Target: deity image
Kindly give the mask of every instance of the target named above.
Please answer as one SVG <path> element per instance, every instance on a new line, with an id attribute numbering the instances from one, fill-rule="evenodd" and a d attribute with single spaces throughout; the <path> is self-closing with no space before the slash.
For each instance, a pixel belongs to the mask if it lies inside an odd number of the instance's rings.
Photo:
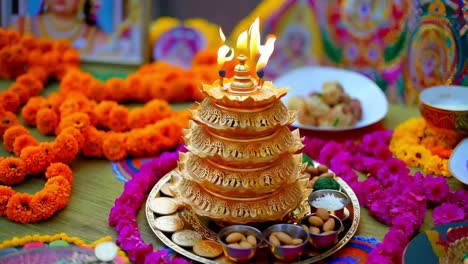
<path id="1" fill-rule="evenodd" d="M 191 66 L 192 60 L 196 53 L 206 48 L 207 42 L 204 36 L 198 31 L 192 28 L 184 26 L 180 26 L 170 30 L 162 35 L 155 44 L 153 51 L 153 59 L 166 61 L 174 65 L 189 69 Z"/>
<path id="2" fill-rule="evenodd" d="M 146 33 L 145 22 L 147 15 L 145 5 L 147 1 L 139 0 L 55 0 L 1 0 L 0 4 L 2 8 L 1 26 L 12 29 L 22 34 L 30 34 L 37 37 L 53 40 L 67 40 L 72 46 L 80 51 L 80 56 L 84 61 L 113 62 L 128 64 L 141 64 L 145 59 L 144 51 L 146 47 Z"/>
<path id="3" fill-rule="evenodd" d="M 269 17 L 265 18 L 265 30 L 264 34 L 275 34 L 278 38 L 275 44 L 275 49 L 265 70 L 265 76 L 269 79 L 273 79 L 277 78 L 279 73 L 284 73 L 290 70 L 304 66 L 318 64 L 321 59 L 322 49 L 322 44 L 319 25 L 315 15 L 313 7 L 306 1 L 287 1 L 289 2 L 278 8 L 276 12 Z"/>
<path id="4" fill-rule="evenodd" d="M 29 16 L 21 16 L 16 20 L 11 23 L 8 27 L 17 31 L 23 34 L 32 34 L 35 36 L 56 40 L 57 39 L 65 39 L 71 42 L 73 46 L 83 52 L 93 53 L 99 44 L 105 43 L 109 36 L 96 25 L 96 13 L 99 5 L 93 1 L 89 0 L 42 0 L 38 11 L 35 15 Z"/>

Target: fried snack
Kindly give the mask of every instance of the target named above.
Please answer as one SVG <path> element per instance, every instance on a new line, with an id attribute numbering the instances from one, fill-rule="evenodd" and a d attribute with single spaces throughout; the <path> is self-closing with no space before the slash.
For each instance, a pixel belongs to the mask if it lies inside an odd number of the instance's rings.
<path id="1" fill-rule="evenodd" d="M 361 103 L 358 99 L 350 97 L 344 90 L 341 84 L 335 81 L 324 82 L 322 86 L 322 93 L 313 93 L 306 97 L 296 96 L 290 98 L 288 102 L 289 109 L 298 111 L 298 121 L 303 124 L 307 125 L 316 126 L 322 128 L 330 128 L 349 127 L 355 125 L 362 117 L 362 107 Z"/>

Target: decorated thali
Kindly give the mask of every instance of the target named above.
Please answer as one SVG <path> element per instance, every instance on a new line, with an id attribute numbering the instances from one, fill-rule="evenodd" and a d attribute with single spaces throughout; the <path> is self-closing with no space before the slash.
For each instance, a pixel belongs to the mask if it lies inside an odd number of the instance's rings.
<path id="1" fill-rule="evenodd" d="M 164 197 L 168 197 L 167 187 L 171 185 L 172 181 L 180 176 L 175 169 L 161 179 L 153 188 L 148 196 L 145 210 L 148 223 L 151 228 L 160 241 L 179 254 L 189 259 L 203 263 L 231 263 L 233 262 L 223 255 L 215 258 L 207 258 L 199 256 L 189 247 L 180 246 L 173 241 L 173 232 L 166 232 L 161 230 L 161 225 L 157 220 L 162 216 L 154 212 L 151 207 L 151 203 L 155 198 Z M 301 257 L 297 259 L 296 263 L 313 263 L 323 259 L 337 252 L 348 243 L 356 232 L 359 224 L 360 216 L 360 208 L 358 200 L 353 190 L 339 177 L 335 177 L 336 181 L 339 183 L 342 192 L 349 196 L 350 202 L 346 208 L 347 212 L 346 217 L 343 221 L 344 229 L 339 236 L 338 242 L 331 247 L 319 250 L 308 244 L 306 250 Z M 217 241 L 217 233 L 222 227 L 203 217 L 198 216 L 188 208 L 182 206 L 173 215 L 179 217 L 183 222 L 183 227 L 179 228 L 193 230 L 202 236 L 203 239 Z M 293 211 L 289 216 L 285 218 L 284 222 L 298 224 L 301 218 L 311 212 L 310 207 L 306 199 L 300 207 Z M 265 244 L 262 244 L 256 254 L 250 263 L 261 263 L 270 260 L 278 263 L 269 252 Z M 267 225 L 258 227 L 263 230 Z"/>

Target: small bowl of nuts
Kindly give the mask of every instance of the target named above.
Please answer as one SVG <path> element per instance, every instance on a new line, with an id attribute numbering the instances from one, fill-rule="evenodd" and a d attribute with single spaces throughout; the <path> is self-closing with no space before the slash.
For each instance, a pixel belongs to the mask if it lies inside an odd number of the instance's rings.
<path id="1" fill-rule="evenodd" d="M 338 242 L 338 236 L 344 229 L 343 223 L 338 217 L 334 215 L 329 213 L 327 209 L 321 208 L 317 208 L 316 212 L 305 216 L 300 223 L 303 229 L 308 232 L 310 237 L 309 241 L 314 247 L 319 248 L 326 248 L 330 247 L 334 245 Z"/>
<path id="2" fill-rule="evenodd" d="M 222 246 L 225 256 L 231 260 L 237 262 L 244 262 L 249 260 L 254 257 L 256 251 L 259 246 L 263 240 L 263 236 L 261 231 L 253 227 L 246 225 L 235 225 L 226 227 L 218 233 L 218 239 Z"/>
<path id="3" fill-rule="evenodd" d="M 341 219 L 345 219 L 348 215 L 347 216 L 346 208 L 350 202 L 349 197 L 344 193 L 340 191 L 328 189 L 323 189 L 325 190 L 320 190 L 312 192 L 308 197 L 308 201 L 310 205 L 312 213 L 316 212 L 317 208 L 323 208 L 327 209 L 329 213 L 334 215 Z"/>
<path id="4" fill-rule="evenodd" d="M 278 259 L 282 261 L 292 261 L 297 260 L 302 254 L 306 246 L 309 239 L 309 233 L 307 232 L 300 226 L 292 224 L 276 224 L 269 227 L 263 232 L 263 236 L 271 251 L 274 256 Z"/>

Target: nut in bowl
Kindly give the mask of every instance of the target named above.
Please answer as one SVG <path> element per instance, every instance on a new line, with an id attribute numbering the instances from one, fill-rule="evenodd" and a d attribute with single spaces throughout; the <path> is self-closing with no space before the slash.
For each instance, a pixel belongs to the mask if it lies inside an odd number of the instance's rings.
<path id="1" fill-rule="evenodd" d="M 256 251 L 259 246 L 263 240 L 263 236 L 261 231 L 253 227 L 245 225 L 235 225 L 224 228 L 218 234 L 218 239 L 222 246 L 225 256 L 231 260 L 237 262 L 244 262 L 249 260 L 254 257 Z"/>
<path id="2" fill-rule="evenodd" d="M 419 108 L 422 116 L 428 124 L 434 127 L 451 131 L 461 134 L 465 134 L 468 133 L 468 88 L 460 86 L 437 86 L 435 87 L 427 88 L 422 91 L 419 96 Z"/>
<path id="3" fill-rule="evenodd" d="M 341 220 L 345 219 L 348 215 L 347 214 L 347 207 L 350 201 L 349 197 L 344 193 L 340 191 L 329 189 L 324 189 L 322 190 L 314 191 L 308 196 L 308 201 L 311 207 L 311 211 L 312 213 L 316 212 L 317 208 L 324 208 L 328 210 L 330 214 L 337 216 Z"/>
<path id="4" fill-rule="evenodd" d="M 292 261 L 296 260 L 301 256 L 305 249 L 309 238 L 309 234 L 300 226 L 292 224 L 276 224 L 269 227 L 263 232 L 263 236 L 270 250 L 275 257 L 276 258 L 282 261 Z"/>
<path id="5" fill-rule="evenodd" d="M 334 245 L 338 242 L 339 234 L 344 230 L 344 226 L 342 222 L 339 218 L 332 214 L 328 214 L 327 210 L 322 208 L 318 208 L 316 213 L 312 213 L 304 217 L 301 221 L 301 226 L 305 232 L 306 230 L 310 237 L 309 241 L 311 245 L 317 248 L 328 248 Z"/>

